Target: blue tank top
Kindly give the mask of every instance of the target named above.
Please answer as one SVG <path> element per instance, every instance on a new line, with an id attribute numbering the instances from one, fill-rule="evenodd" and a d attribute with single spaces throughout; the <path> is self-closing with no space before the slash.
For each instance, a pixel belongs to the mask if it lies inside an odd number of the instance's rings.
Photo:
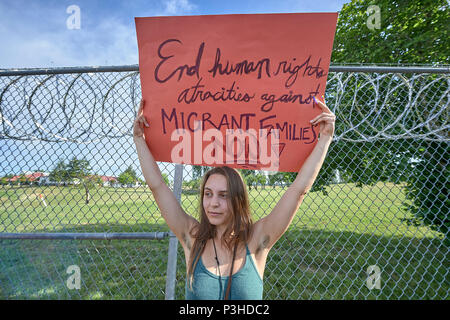
<path id="1" fill-rule="evenodd" d="M 224 300 L 226 290 L 228 283 L 229 276 L 222 276 L 220 277 L 207 270 L 200 257 L 198 261 L 193 274 L 192 291 L 188 286 L 188 279 L 186 279 L 185 290 L 185 294 L 186 300 Z M 232 300 L 261 300 L 263 292 L 263 282 L 258 272 L 247 245 L 246 246 L 246 256 L 244 266 L 236 273 L 232 275 L 232 281 L 229 299 Z"/>

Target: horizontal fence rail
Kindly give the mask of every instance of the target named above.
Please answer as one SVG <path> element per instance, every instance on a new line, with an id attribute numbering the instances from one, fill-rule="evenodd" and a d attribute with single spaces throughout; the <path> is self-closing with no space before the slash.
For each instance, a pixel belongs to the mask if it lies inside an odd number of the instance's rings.
<path id="1" fill-rule="evenodd" d="M 90 66 L 82 67 L 45 68 L 36 68 L 32 69 L 28 68 L 20 69 L 0 69 L 0 76 L 38 75 L 63 74 L 82 73 L 121 72 L 134 71 L 139 72 L 139 65 L 125 65 L 123 66 L 102 66 L 94 67 Z M 450 67 L 407 67 L 379 66 L 356 66 L 334 65 L 329 66 L 329 72 L 351 72 L 374 73 L 450 73 Z"/>

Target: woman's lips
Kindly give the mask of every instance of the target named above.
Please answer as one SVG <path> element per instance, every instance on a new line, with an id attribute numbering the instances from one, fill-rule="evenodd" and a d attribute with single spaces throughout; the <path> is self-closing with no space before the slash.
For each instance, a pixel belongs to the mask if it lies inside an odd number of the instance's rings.
<path id="1" fill-rule="evenodd" d="M 209 214 L 213 216 L 217 216 L 221 215 L 221 213 L 213 212 L 209 211 Z"/>

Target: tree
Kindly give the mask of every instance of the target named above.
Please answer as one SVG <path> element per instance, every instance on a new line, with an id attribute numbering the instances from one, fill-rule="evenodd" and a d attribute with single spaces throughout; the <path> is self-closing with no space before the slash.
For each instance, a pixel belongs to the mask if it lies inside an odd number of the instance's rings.
<path id="1" fill-rule="evenodd" d="M 205 173 L 211 169 L 212 167 L 196 165 L 192 165 L 193 175 L 193 179 L 201 179 Z"/>
<path id="2" fill-rule="evenodd" d="M 409 223 L 415 225 L 419 225 L 423 223 L 430 226 L 431 229 L 439 231 L 446 235 L 445 241 L 447 245 L 450 245 L 448 234 L 450 223 L 449 217 L 450 203 L 448 192 L 450 185 L 449 179 L 450 173 L 449 165 L 450 157 L 450 150 L 445 144 L 432 141 L 428 141 L 428 148 L 421 147 L 418 151 L 422 154 L 422 158 L 416 165 L 412 166 L 412 174 L 406 186 L 406 195 L 408 199 L 412 200 L 412 204 L 405 205 L 405 209 L 410 211 L 414 214 L 415 218 L 411 219 L 404 219 Z M 434 150 L 434 153 L 430 153 L 429 150 Z"/>
<path id="3" fill-rule="evenodd" d="M 203 171 L 202 166 L 196 165 L 192 165 L 193 175 L 193 179 L 197 179 L 202 177 L 203 173 Z"/>
<path id="4" fill-rule="evenodd" d="M 50 172 L 49 177 L 49 179 L 59 183 L 66 182 L 68 179 L 67 167 L 66 165 L 62 159 L 59 159 L 59 161 L 56 165 L 54 169 Z"/>
<path id="5" fill-rule="evenodd" d="M 66 166 L 65 162 L 60 158 L 54 169 L 50 172 L 49 178 L 54 181 L 61 183 L 70 183 L 74 184 L 79 183 L 82 185 L 85 190 L 85 201 L 87 205 L 90 200 L 90 196 L 89 189 L 95 185 L 101 183 L 101 179 L 98 177 L 90 175 L 91 169 L 88 161 L 84 159 L 79 160 L 75 157 L 73 157 Z"/>
<path id="6" fill-rule="evenodd" d="M 81 180 L 83 179 L 90 174 L 91 169 L 89 163 L 89 161 L 83 159 L 79 160 L 74 157 L 69 162 L 66 168 L 67 174 L 71 182 L 74 182 L 76 178 L 77 179 Z"/>
<path id="7" fill-rule="evenodd" d="M 79 160 L 74 157 L 69 162 L 66 168 L 67 174 L 71 182 L 75 183 L 77 180 L 82 185 L 85 190 L 85 201 L 87 205 L 90 200 L 90 195 L 89 188 L 93 187 L 93 182 L 89 178 L 91 170 L 90 166 L 88 161 L 84 159 Z"/>
<path id="8" fill-rule="evenodd" d="M 412 1 L 390 0 L 355 0 L 344 5 L 339 15 L 331 61 L 335 64 L 349 63 L 398 64 L 448 64 L 450 60 L 448 49 L 450 45 L 448 30 L 449 3 L 445 0 L 420 0 Z M 332 145 L 322 170 L 314 186 L 319 188 L 330 178 L 329 174 L 337 168 L 350 182 L 355 182 L 359 185 L 376 183 L 378 181 L 406 182 L 406 195 L 414 204 L 405 204 L 405 208 L 415 215 L 414 222 L 427 224 L 433 229 L 441 231 L 447 239 L 449 223 L 448 178 L 448 143 L 444 141 L 427 142 L 410 139 L 392 141 L 388 140 L 362 143 L 354 143 L 342 141 L 336 146 Z M 419 102 L 423 114 L 431 113 L 431 108 L 440 107 L 434 96 L 442 96 L 449 86 L 441 86 L 424 93 Z M 372 4 L 379 7 L 381 21 L 379 29 L 367 27 L 368 14 L 367 10 Z M 404 107 L 403 99 L 398 99 L 389 105 L 391 114 L 400 114 Z M 346 104 L 345 96 L 341 98 L 340 109 L 344 117 L 350 115 L 351 103 Z M 359 127 L 360 131 L 371 133 L 378 129 L 375 124 L 375 128 Z M 424 126 L 418 134 L 425 134 L 431 129 Z M 429 79 L 421 83 L 422 87 L 427 85 L 434 77 L 430 75 Z M 384 93 L 383 89 L 388 84 L 380 83 L 380 92 Z M 393 133 L 400 133 L 403 128 L 393 128 Z M 352 97 L 351 85 L 345 95 Z M 339 132 L 341 124 L 337 122 L 335 131 Z M 447 119 L 435 119 L 444 123 Z M 357 82 L 353 84 L 353 88 L 359 86 Z M 374 99 L 368 94 L 367 100 Z M 416 163 L 410 160 L 416 157 Z M 411 123 L 405 122 L 406 128 Z M 348 136 L 353 139 L 351 131 Z"/>
<path id="9" fill-rule="evenodd" d="M 1 177 L 0 180 L 0 185 L 7 185 L 8 183 L 9 177 L 5 176 L 3 177 Z"/>
<path id="10" fill-rule="evenodd" d="M 450 58 L 448 53 L 449 43 L 448 26 L 449 6 L 447 0 L 417 0 L 413 1 L 395 0 L 354 0 L 344 5 L 339 15 L 331 61 L 335 63 L 366 63 L 419 64 L 427 63 L 432 64 L 450 63 Z M 369 28 L 367 22 L 370 17 L 368 9 L 371 5 L 379 7 L 380 28 Z"/>
<path id="11" fill-rule="evenodd" d="M 135 171 L 130 165 L 125 171 L 118 176 L 118 180 L 121 184 L 128 185 L 134 184 L 137 180 L 138 181 L 137 175 Z"/>
<path id="12" fill-rule="evenodd" d="M 255 176 L 256 174 L 254 170 L 242 169 L 238 169 L 238 173 L 239 171 L 243 179 L 249 190 L 251 190 L 253 185 L 255 184 Z"/>
<path id="13" fill-rule="evenodd" d="M 196 178 L 198 179 L 193 179 L 189 181 L 183 181 L 182 183 L 183 187 L 191 191 L 199 191 L 201 180 L 200 182 L 200 178 Z"/>
<path id="14" fill-rule="evenodd" d="M 118 177 L 118 181 L 123 185 L 130 185 L 134 183 L 136 181 L 134 177 L 128 172 L 122 172 Z"/>
<path id="15" fill-rule="evenodd" d="M 264 189 L 267 181 L 266 176 L 262 173 L 260 172 L 256 174 L 255 179 L 255 186 L 256 190 L 258 185 L 264 186 L 263 187 Z"/>
<path id="16" fill-rule="evenodd" d="M 101 186 L 103 185 L 103 181 L 99 175 L 91 175 L 87 177 L 86 176 L 85 183 L 88 184 L 89 188 L 96 186 Z"/>
<path id="17" fill-rule="evenodd" d="M 268 176 L 268 184 L 272 186 L 281 185 L 288 185 L 292 183 L 295 179 L 297 173 L 291 172 L 277 172 Z"/>

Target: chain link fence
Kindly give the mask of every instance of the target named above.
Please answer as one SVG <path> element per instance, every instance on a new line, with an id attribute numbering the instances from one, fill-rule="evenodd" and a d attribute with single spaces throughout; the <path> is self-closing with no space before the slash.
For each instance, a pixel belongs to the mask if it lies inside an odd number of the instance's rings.
<path id="1" fill-rule="evenodd" d="M 184 252 L 171 235 L 142 176 L 131 134 L 141 94 L 138 65 L 121 67 L 0 70 L 0 299 L 184 299 L 185 265 Z M 264 299 L 449 299 L 448 189 L 449 185 L 449 68 L 413 67 L 331 66 L 325 100 L 337 117 L 335 136 L 320 174 L 285 235 L 277 243 L 269 254 L 264 277 Z M 249 186 L 251 205 L 255 220 L 269 213 L 296 175 L 288 173 L 268 175 L 263 172 L 242 171 Z M 185 210 L 195 216 L 198 209 L 198 170 L 191 166 L 157 163 Z"/>

